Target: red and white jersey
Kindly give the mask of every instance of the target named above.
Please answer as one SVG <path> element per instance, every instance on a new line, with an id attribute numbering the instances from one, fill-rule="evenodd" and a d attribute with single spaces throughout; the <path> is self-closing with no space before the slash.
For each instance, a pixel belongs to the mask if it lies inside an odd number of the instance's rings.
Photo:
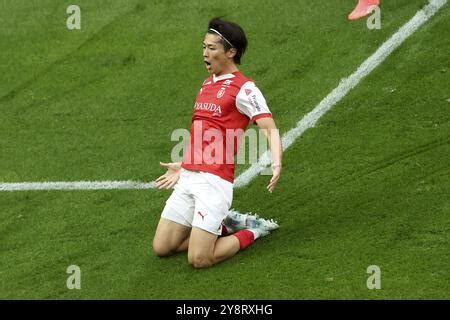
<path id="1" fill-rule="evenodd" d="M 219 76 L 212 75 L 205 80 L 196 98 L 190 133 L 190 141 L 181 166 L 188 170 L 210 172 L 230 182 L 234 182 L 234 157 L 238 151 L 240 138 L 251 119 L 254 123 L 258 118 L 273 117 L 261 92 L 256 86 L 253 81 L 237 71 L 231 74 Z"/>

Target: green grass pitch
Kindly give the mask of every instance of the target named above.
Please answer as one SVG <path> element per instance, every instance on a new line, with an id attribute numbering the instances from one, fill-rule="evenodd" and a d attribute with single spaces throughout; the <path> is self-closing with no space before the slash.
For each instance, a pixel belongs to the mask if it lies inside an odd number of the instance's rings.
<path id="1" fill-rule="evenodd" d="M 196 270 L 188 265 L 185 252 L 163 260 L 152 255 L 151 239 L 169 191 L 149 190 L 0 192 L 0 299 L 450 299 L 450 73 L 449 46 L 450 7 L 446 5 L 343 99 L 285 153 L 283 175 L 273 195 L 264 190 L 269 177 L 260 175 L 249 186 L 235 190 L 233 207 L 240 211 L 252 211 L 279 221 L 281 228 L 228 261 L 207 270 Z M 264 93 L 282 134 L 291 128 L 386 40 L 426 4 L 425 0 L 382 1 L 382 29 L 369 31 L 364 19 L 353 23 L 345 20 L 355 1 L 260 0 L 236 1 L 144 1 L 140 0 L 90 1 L 19 0 L 2 3 L 0 14 L 0 182 L 106 180 L 128 180 L 151 181 L 162 173 L 158 161 L 168 161 L 174 142 L 170 141 L 171 130 L 189 127 L 194 97 L 207 74 L 202 61 L 202 42 L 209 18 L 219 15 L 243 25 L 250 44 L 239 70 L 254 80 Z M 81 9 L 81 30 L 66 29 L 66 7 L 77 3 Z M 81 267 L 81 290 L 69 290 L 66 286 L 68 265 Z M 381 290 L 369 290 L 366 285 L 370 264 L 381 268 Z M 248 168 L 240 165 L 237 174 Z"/>

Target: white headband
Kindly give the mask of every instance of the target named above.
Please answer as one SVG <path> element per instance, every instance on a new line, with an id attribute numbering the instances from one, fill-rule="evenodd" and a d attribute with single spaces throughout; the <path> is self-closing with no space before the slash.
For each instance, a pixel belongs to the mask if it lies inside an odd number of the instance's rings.
<path id="1" fill-rule="evenodd" d="M 235 46 L 231 44 L 231 42 L 226 39 L 221 33 L 216 30 L 212 28 L 209 28 L 209 30 L 214 32 L 224 39 L 232 48 L 235 48 Z"/>

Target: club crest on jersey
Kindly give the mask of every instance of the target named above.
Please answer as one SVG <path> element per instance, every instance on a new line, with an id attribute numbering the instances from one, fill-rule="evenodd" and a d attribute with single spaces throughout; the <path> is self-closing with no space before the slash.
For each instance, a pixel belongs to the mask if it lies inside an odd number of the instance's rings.
<path id="1" fill-rule="evenodd" d="M 219 99 L 225 94 L 225 90 L 229 87 L 232 82 L 232 80 L 228 80 L 230 79 L 224 81 L 221 87 L 217 93 L 216 97 Z"/>
<path id="2" fill-rule="evenodd" d="M 219 99 L 223 96 L 225 92 L 225 88 L 223 87 L 218 91 L 217 96 L 218 100 Z"/>

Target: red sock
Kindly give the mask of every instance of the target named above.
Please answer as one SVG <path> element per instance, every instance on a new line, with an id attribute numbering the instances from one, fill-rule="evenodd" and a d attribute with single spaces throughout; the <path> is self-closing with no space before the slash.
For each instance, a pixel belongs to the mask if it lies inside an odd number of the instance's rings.
<path id="1" fill-rule="evenodd" d="M 233 234 L 235 236 L 238 238 L 240 245 L 240 250 L 242 250 L 244 249 L 254 242 L 254 235 L 250 230 L 246 229 L 242 230 L 241 230 Z"/>

